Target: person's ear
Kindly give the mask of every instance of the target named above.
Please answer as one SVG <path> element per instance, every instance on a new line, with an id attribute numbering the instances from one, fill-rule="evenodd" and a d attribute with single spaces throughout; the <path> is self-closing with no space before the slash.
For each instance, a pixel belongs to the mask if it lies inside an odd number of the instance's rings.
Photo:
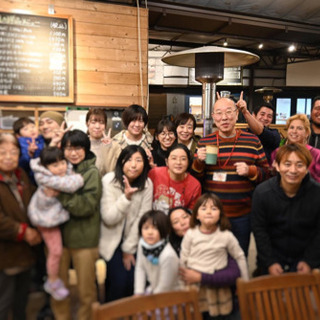
<path id="1" fill-rule="evenodd" d="M 276 168 L 277 172 L 280 172 L 279 164 L 278 163 L 274 161 L 273 167 L 274 166 Z"/>
<path id="2" fill-rule="evenodd" d="M 167 167 L 168 167 L 168 158 L 165 158 L 165 162 Z"/>

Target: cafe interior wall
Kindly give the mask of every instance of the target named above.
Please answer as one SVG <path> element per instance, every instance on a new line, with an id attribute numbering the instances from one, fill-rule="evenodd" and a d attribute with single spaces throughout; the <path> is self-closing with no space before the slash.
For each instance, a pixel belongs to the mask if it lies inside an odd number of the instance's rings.
<path id="1" fill-rule="evenodd" d="M 0 11 L 22 13 L 35 15 L 48 14 L 49 6 L 58 15 L 72 15 L 74 24 L 73 38 L 74 48 L 74 104 L 56 104 L 46 103 L 46 106 L 55 106 L 59 107 L 68 106 L 84 107 L 91 106 L 117 108 L 122 108 L 135 103 L 147 107 L 147 95 L 148 89 L 147 68 L 148 46 L 148 11 L 143 8 L 138 9 L 133 7 L 109 4 L 99 2 L 78 0 L 1 0 Z M 1 106 L 14 106 L 15 102 L 3 104 L 0 100 Z M 37 107 L 37 103 L 28 103 Z M 20 102 L 19 105 L 28 105 Z"/>

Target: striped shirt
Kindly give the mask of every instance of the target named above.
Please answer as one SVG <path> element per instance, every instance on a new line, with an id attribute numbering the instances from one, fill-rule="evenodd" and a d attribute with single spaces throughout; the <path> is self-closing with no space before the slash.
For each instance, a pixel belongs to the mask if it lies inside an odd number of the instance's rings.
<path id="1" fill-rule="evenodd" d="M 192 174 L 203 182 L 203 192 L 214 192 L 222 201 L 225 213 L 229 217 L 238 217 L 250 213 L 251 209 L 251 200 L 253 191 L 256 185 L 266 179 L 269 175 L 269 166 L 262 146 L 257 136 L 251 133 L 237 129 L 236 136 L 226 138 L 219 136 L 217 132 L 209 135 L 199 140 L 198 144 L 198 148 L 208 145 L 219 145 L 218 160 L 216 165 L 208 165 L 203 161 L 199 161 L 196 157 L 192 166 Z M 249 167 L 249 175 L 246 177 L 237 175 L 235 164 L 237 162 L 245 162 Z M 213 181 L 214 172 L 219 172 L 226 173 L 226 181 Z"/>

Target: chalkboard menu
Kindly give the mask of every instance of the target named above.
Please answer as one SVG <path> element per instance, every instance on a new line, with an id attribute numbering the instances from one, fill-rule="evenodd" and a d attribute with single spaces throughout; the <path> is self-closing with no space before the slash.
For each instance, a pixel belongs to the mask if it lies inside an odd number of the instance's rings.
<path id="1" fill-rule="evenodd" d="M 18 14 L 14 13 L 0 12 L 0 101 L 6 101 L 49 102 L 73 102 L 74 98 L 73 87 L 73 48 L 72 35 L 73 33 L 71 17 L 52 15 L 41 16 Z"/>

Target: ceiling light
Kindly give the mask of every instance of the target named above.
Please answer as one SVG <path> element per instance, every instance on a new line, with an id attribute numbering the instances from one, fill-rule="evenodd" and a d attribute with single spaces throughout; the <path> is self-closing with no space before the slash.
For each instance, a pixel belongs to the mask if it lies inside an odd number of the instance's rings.
<path id="1" fill-rule="evenodd" d="M 295 51 L 296 50 L 296 46 L 293 44 L 292 44 L 288 47 L 288 51 L 291 52 Z"/>
<path id="2" fill-rule="evenodd" d="M 228 43 L 226 38 L 223 44 L 223 46 L 228 46 Z"/>
<path id="3" fill-rule="evenodd" d="M 264 45 L 262 44 L 264 43 L 260 43 L 258 47 L 260 49 L 262 49 Z"/>

